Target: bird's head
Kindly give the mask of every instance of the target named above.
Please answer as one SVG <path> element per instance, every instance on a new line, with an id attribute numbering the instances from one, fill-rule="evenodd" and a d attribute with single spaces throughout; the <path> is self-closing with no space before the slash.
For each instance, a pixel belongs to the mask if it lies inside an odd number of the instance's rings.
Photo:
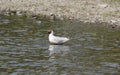
<path id="1" fill-rule="evenodd" d="M 53 32 L 53 30 L 48 30 L 48 34 L 54 33 Z"/>

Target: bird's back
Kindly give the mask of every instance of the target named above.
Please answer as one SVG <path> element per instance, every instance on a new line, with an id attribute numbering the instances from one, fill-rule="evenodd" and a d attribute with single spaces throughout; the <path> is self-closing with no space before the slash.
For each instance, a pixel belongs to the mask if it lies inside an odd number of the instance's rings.
<path id="1" fill-rule="evenodd" d="M 67 42 L 69 39 L 65 37 L 52 36 L 49 36 L 49 41 L 52 43 L 60 44 L 59 43 L 61 44 Z"/>

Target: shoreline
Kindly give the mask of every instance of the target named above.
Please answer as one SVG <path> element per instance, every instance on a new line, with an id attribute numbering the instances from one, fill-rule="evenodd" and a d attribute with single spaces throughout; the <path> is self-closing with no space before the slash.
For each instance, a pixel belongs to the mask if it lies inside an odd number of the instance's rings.
<path id="1" fill-rule="evenodd" d="M 14 14 L 19 15 L 23 14 L 30 15 L 34 17 L 35 16 L 44 16 L 50 19 L 58 19 L 62 20 L 66 19 L 73 20 L 81 21 L 87 23 L 85 22 L 94 23 L 107 23 L 115 27 L 118 26 L 120 26 L 120 7 L 119 3 L 116 2 L 114 3 L 105 2 L 101 0 L 74 0 L 76 1 L 68 0 L 51 0 L 53 1 L 45 0 L 26 0 L 28 1 L 20 0 L 1 0 L 0 3 L 0 12 L 6 14 Z"/>

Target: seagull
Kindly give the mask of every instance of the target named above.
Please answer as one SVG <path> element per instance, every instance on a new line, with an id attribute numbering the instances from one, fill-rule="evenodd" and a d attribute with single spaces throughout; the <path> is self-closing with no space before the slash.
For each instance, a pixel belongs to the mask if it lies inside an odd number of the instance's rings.
<path id="1" fill-rule="evenodd" d="M 54 36 L 54 34 L 53 30 L 51 30 L 47 33 L 49 33 L 49 37 L 48 38 L 50 43 L 53 44 L 62 44 L 70 40 L 69 38 L 65 37 Z"/>

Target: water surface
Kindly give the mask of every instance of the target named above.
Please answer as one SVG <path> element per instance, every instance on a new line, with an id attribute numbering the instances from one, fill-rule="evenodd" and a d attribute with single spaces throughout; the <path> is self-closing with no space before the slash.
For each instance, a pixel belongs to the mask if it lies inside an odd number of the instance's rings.
<path id="1" fill-rule="evenodd" d="M 98 24 L 85 24 L 80 22 L 60 21 L 57 20 L 55 21 L 43 19 L 37 19 L 37 20 L 33 18 L 24 16 L 2 16 L 1 14 L 0 19 L 0 75 L 119 75 L 120 73 L 120 30 L 118 29 L 112 29 L 111 27 Z M 63 45 L 51 45 L 48 41 L 48 33 L 45 31 L 49 29 L 54 29 L 56 35 L 61 36 L 68 36 L 72 39 L 70 41 Z"/>

